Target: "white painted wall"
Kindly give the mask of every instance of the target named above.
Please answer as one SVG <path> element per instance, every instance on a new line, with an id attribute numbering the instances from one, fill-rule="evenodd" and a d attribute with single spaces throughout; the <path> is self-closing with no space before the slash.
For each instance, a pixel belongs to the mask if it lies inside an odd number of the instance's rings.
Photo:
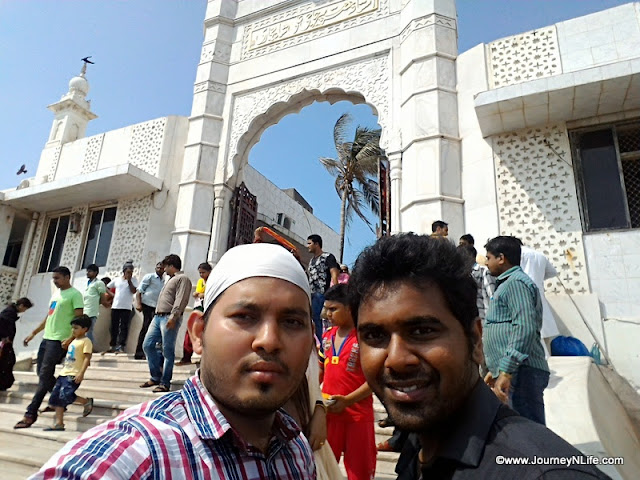
<path id="1" fill-rule="evenodd" d="M 320 235 L 323 239 L 323 250 L 332 253 L 337 256 L 339 251 L 339 234 L 304 208 L 251 166 L 247 164 L 242 168 L 242 176 L 247 187 L 258 199 L 258 213 L 268 218 L 273 224 L 277 224 L 277 213 L 283 213 L 292 219 L 291 232 L 302 239 L 303 246 L 308 236 L 315 233 Z"/>

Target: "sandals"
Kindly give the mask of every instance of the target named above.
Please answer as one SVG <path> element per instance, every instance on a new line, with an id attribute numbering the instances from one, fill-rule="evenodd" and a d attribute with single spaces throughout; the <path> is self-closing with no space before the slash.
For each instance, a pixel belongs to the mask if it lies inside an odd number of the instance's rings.
<path id="1" fill-rule="evenodd" d="M 17 423 L 14 427 L 14 429 L 21 429 L 28 428 L 35 423 L 37 417 L 35 418 L 28 416 L 24 416 L 22 420 Z"/>
<path id="2" fill-rule="evenodd" d="M 164 385 L 158 385 L 153 391 L 153 393 L 164 393 L 169 392 L 169 388 Z"/>
<path id="3" fill-rule="evenodd" d="M 88 403 L 84 404 L 83 412 L 82 416 L 85 417 L 89 415 L 92 412 L 94 404 L 94 399 L 92 398 L 87 398 L 87 402 Z"/>
<path id="4" fill-rule="evenodd" d="M 157 386 L 160 384 L 157 382 L 155 382 L 151 380 L 149 380 L 139 386 L 141 388 L 148 388 L 153 386 Z"/>
<path id="5" fill-rule="evenodd" d="M 395 426 L 394 422 L 393 422 L 389 416 L 388 416 L 383 419 L 378 421 L 378 423 L 379 427 L 384 428 Z"/>
<path id="6" fill-rule="evenodd" d="M 44 428 L 43 431 L 65 431 L 65 427 L 64 424 L 54 424 L 53 426 Z"/>

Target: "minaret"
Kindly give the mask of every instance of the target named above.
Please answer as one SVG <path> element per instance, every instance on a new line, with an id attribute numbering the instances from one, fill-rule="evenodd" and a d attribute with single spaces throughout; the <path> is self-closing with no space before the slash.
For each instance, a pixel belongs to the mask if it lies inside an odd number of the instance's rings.
<path id="1" fill-rule="evenodd" d="M 90 101 L 86 100 L 86 96 L 89 91 L 89 84 L 86 78 L 86 74 L 87 62 L 85 61 L 79 75 L 72 78 L 69 82 L 69 91 L 61 97 L 60 101 L 50 105 L 48 107 L 55 115 L 49 138 L 47 143 L 57 142 L 61 145 L 78 139 L 84 137 L 87 125 L 89 121 L 98 117 L 90 109 Z"/>

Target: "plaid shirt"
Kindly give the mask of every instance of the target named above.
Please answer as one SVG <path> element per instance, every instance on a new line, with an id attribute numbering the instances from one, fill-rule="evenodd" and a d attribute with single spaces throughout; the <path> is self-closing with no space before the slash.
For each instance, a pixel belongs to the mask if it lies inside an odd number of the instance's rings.
<path id="1" fill-rule="evenodd" d="M 309 444 L 292 418 L 281 410 L 277 412 L 273 428 L 274 435 L 271 440 L 266 455 L 244 441 L 233 430 L 196 374 L 186 381 L 183 389 L 131 408 L 110 422 L 95 427 L 69 443 L 49 460 L 31 479 L 163 479 L 304 480 L 317 478 L 313 454 Z"/>

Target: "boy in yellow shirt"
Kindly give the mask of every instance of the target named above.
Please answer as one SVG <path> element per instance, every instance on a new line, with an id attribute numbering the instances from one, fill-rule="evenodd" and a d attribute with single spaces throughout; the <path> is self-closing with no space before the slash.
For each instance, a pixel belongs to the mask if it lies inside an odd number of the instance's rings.
<path id="1" fill-rule="evenodd" d="M 91 319 L 86 315 L 81 315 L 70 322 L 72 326 L 72 334 L 74 339 L 68 348 L 63 367 L 49 398 L 49 405 L 55 409 L 54 426 L 43 429 L 47 431 L 61 431 L 65 430 L 63 419 L 66 406 L 72 403 L 84 404 L 83 417 L 89 415 L 93 408 L 93 399 L 77 396 L 75 392 L 79 386 L 90 363 L 93 349 L 92 342 L 86 335 L 90 328 L 92 323 Z"/>

